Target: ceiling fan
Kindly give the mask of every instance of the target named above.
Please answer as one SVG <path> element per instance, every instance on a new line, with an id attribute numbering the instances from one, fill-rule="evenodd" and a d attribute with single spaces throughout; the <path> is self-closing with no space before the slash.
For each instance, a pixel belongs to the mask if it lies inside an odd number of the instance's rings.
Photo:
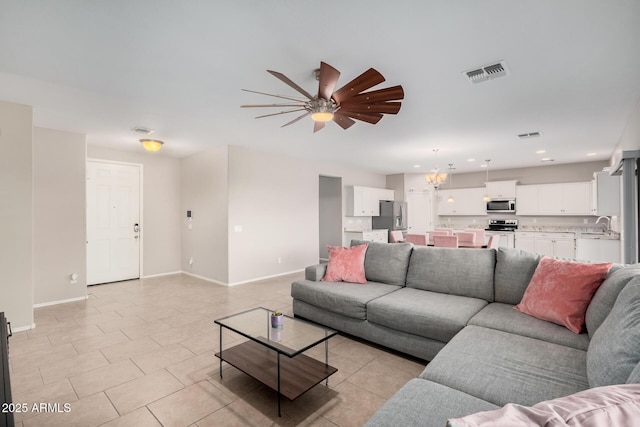
<path id="1" fill-rule="evenodd" d="M 377 70 L 371 68 L 334 92 L 340 72 L 328 64 L 321 62 L 319 70 L 315 70 L 316 78 L 319 82 L 318 95 L 312 95 L 283 74 L 272 70 L 266 70 L 271 74 L 303 95 L 307 99 L 298 99 L 290 97 L 243 89 L 245 91 L 284 99 L 293 102 L 277 104 L 263 104 L 241 105 L 242 108 L 269 107 L 288 107 L 289 109 L 274 113 L 255 117 L 260 118 L 304 111 L 303 114 L 286 123 L 282 127 L 290 125 L 308 116 L 314 120 L 314 133 L 324 128 L 326 122 L 332 120 L 344 129 L 348 129 L 355 123 L 354 119 L 374 124 L 381 120 L 384 114 L 397 114 L 401 106 L 401 101 L 404 97 L 403 87 L 399 85 L 387 88 L 364 92 L 386 80 Z"/>

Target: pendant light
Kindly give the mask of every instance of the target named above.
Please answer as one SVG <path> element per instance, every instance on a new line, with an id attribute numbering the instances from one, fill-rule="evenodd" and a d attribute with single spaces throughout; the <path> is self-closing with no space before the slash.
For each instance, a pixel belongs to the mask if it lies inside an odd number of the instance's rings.
<path id="1" fill-rule="evenodd" d="M 448 203 L 453 203 L 456 201 L 455 200 L 451 193 L 453 177 L 452 172 L 453 168 L 453 164 L 451 162 L 449 165 L 449 177 L 450 175 L 449 187 L 450 191 L 449 196 L 447 200 Z"/>
<path id="2" fill-rule="evenodd" d="M 487 202 L 491 200 L 491 199 L 488 193 L 489 175 L 489 163 L 491 160 L 492 159 L 487 159 L 485 160 L 486 164 L 486 180 L 485 184 L 487 189 L 487 193 L 484 195 L 483 200 L 485 202 Z"/>
<path id="3" fill-rule="evenodd" d="M 437 154 L 440 149 L 433 149 L 434 155 L 436 162 L 436 167 L 432 170 L 430 174 L 424 175 L 428 183 L 433 186 L 436 191 L 440 185 L 446 181 L 447 173 L 440 173 L 438 164 L 437 159 Z"/>

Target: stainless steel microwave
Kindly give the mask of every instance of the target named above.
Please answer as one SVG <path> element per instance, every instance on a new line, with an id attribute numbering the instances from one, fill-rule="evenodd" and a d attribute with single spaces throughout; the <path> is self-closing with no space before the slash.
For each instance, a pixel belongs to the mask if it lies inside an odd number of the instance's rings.
<path id="1" fill-rule="evenodd" d="M 488 200 L 486 208 L 487 213 L 515 213 L 516 209 L 515 206 L 515 199 L 493 199 L 489 201 Z"/>

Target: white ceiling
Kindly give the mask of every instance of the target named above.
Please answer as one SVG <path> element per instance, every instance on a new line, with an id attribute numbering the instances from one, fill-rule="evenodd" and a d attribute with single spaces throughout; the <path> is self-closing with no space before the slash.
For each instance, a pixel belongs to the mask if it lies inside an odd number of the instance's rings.
<path id="1" fill-rule="evenodd" d="M 160 155 L 182 157 L 219 145 L 234 144 L 306 158 L 333 160 L 380 173 L 423 172 L 436 166 L 432 149 L 439 148 L 438 163 L 442 170 L 452 162 L 459 172 L 477 171 L 485 159 L 491 159 L 491 169 L 537 166 L 543 156 L 554 158 L 556 164 L 608 159 L 640 97 L 640 1 L 636 0 L 414 0 L 325 0 L 318 2 L 295 0 L 117 0 L 88 2 L 81 0 L 0 0 L 0 99 L 34 106 L 34 125 L 87 134 L 87 143 L 125 150 L 142 150 L 131 127 L 142 126 L 157 130 L 153 136 L 166 141 Z M 282 72 L 310 92 L 318 90 L 312 73 L 322 59 L 342 72 L 339 87 L 372 66 L 388 79 L 381 87 L 402 84 L 406 95 L 399 115 L 387 115 L 376 125 L 359 122 L 346 131 L 333 123 L 314 135 L 311 118 L 280 129 L 294 114 L 254 120 L 253 116 L 274 111 L 239 108 L 242 103 L 273 103 L 276 99 L 240 91 L 244 88 L 290 96 L 298 94 L 264 70 L 270 69 Z M 476 85 L 467 82 L 461 72 L 505 60 L 511 75 Z M 540 138 L 521 141 L 515 135 L 535 131 L 543 132 Z"/>

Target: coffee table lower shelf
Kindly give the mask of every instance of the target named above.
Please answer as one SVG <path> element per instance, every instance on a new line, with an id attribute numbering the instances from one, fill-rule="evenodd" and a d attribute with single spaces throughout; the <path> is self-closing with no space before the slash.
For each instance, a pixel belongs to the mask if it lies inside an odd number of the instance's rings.
<path id="1" fill-rule="evenodd" d="M 253 341 L 247 341 L 228 349 L 224 349 L 221 356 L 219 352 L 214 355 L 264 384 L 275 391 L 278 391 L 278 379 L 277 352 Z M 280 394 L 291 400 L 295 399 L 336 372 L 336 368 L 319 361 L 303 354 L 290 358 L 285 355 L 280 354 Z"/>

